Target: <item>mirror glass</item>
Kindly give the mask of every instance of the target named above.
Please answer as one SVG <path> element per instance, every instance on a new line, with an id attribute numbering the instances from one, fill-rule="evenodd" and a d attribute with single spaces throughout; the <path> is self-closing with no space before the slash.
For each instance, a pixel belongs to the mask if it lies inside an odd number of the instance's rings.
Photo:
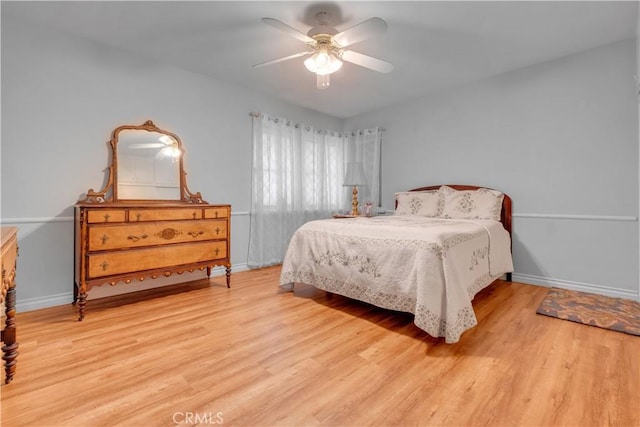
<path id="1" fill-rule="evenodd" d="M 161 200 L 181 200 L 180 175 L 183 150 L 180 142 L 177 138 L 164 133 L 142 129 L 121 129 L 117 135 L 117 181 L 117 199 L 146 200 L 156 199 Z"/>

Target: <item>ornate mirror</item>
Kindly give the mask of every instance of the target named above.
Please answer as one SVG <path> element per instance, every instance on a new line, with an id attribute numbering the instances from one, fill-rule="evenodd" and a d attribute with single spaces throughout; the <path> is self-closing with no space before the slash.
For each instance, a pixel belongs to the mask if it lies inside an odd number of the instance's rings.
<path id="1" fill-rule="evenodd" d="M 205 203 L 199 193 L 192 194 L 187 188 L 183 160 L 184 151 L 181 140 L 173 133 L 157 128 L 150 119 L 141 125 L 126 125 L 118 127 L 114 130 L 110 141 L 112 160 L 109 170 L 109 178 L 105 188 L 98 192 L 90 189 L 84 202 L 93 203 L 139 201 L 161 201 L 172 202 Z"/>

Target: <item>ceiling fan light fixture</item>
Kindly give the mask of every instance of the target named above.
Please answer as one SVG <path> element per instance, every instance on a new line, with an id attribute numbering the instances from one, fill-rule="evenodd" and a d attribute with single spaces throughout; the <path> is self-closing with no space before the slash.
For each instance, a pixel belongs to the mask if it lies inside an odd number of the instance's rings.
<path id="1" fill-rule="evenodd" d="M 166 146 L 159 152 L 162 156 L 162 158 L 170 158 L 172 163 L 175 163 L 180 156 L 181 156 L 181 150 L 176 146 Z"/>
<path id="2" fill-rule="evenodd" d="M 262 18 L 262 22 L 283 31 L 307 45 L 308 50 L 284 57 L 253 65 L 259 67 L 310 55 L 304 62 L 305 67 L 317 75 L 317 89 L 324 89 L 328 87 L 330 82 L 330 75 L 340 69 L 344 61 L 382 73 L 390 73 L 393 69 L 393 65 L 385 61 L 344 48 L 386 31 L 387 25 L 383 19 L 374 17 L 355 25 L 340 32 L 329 25 L 330 17 L 329 13 L 322 11 L 315 15 L 319 25 L 311 29 L 305 34 L 286 24 L 274 18 Z"/>
<path id="3" fill-rule="evenodd" d="M 317 89 L 321 89 L 320 90 L 328 88 L 330 85 L 330 74 L 326 74 L 322 75 L 321 74 L 317 74 Z"/>
<path id="4" fill-rule="evenodd" d="M 303 62 L 305 66 L 309 71 L 316 73 L 318 75 L 327 75 L 336 72 L 341 68 L 343 63 L 336 54 L 326 49 L 321 48 Z"/>

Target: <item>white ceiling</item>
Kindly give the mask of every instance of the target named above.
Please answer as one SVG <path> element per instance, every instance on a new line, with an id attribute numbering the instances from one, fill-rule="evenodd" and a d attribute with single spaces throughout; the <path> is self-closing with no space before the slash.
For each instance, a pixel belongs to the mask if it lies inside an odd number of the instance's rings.
<path id="1" fill-rule="evenodd" d="M 635 37 L 638 18 L 638 3 L 634 1 L 621 2 L 599 1 L 576 2 L 462 1 L 346 1 L 341 2 L 271 1 L 207 1 L 185 2 L 152 1 L 132 2 L 12 2 L 2 1 L 2 20 L 21 18 L 116 47 L 222 80 L 259 91 L 342 119 L 421 96 L 443 88 L 454 86 L 627 38 Z M 303 43 L 260 21 L 263 16 L 275 18 L 305 33 L 315 24 L 314 16 L 320 9 L 333 15 L 332 25 L 340 31 L 374 16 L 384 19 L 389 27 L 386 33 L 353 45 L 350 49 L 391 62 L 396 66 L 390 74 L 382 74 L 348 63 L 331 77 L 331 87 L 322 91 L 316 89 L 315 75 L 306 70 L 300 58 L 260 68 L 251 68 L 255 64 L 306 50 Z"/>

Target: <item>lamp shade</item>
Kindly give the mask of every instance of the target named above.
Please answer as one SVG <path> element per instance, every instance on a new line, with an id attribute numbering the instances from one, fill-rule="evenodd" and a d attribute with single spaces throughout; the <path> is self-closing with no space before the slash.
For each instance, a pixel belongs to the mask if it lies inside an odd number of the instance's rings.
<path id="1" fill-rule="evenodd" d="M 345 179 L 343 185 L 348 186 L 353 186 L 357 185 L 360 186 L 366 184 L 366 180 L 362 163 L 358 162 L 348 162 Z"/>

